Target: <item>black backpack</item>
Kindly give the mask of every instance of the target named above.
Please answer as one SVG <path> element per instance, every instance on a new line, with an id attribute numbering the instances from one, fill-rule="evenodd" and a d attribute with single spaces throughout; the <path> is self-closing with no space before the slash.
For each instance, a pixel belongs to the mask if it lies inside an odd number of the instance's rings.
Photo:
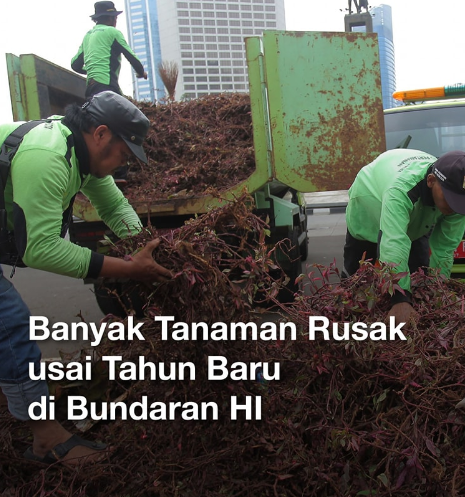
<path id="1" fill-rule="evenodd" d="M 12 160 L 18 149 L 25 135 L 32 129 L 38 125 L 45 122 L 50 122 L 47 120 L 37 120 L 24 123 L 14 130 L 4 141 L 0 149 L 0 264 L 4 264 L 14 266 L 10 276 L 11 278 L 14 273 L 15 267 L 26 267 L 22 260 L 17 248 L 13 231 L 8 230 L 7 225 L 7 214 L 5 204 L 4 192 Z M 63 221 L 62 225 L 61 236 L 64 237 L 72 220 L 72 213 L 73 197 L 68 208 L 63 214 Z"/>

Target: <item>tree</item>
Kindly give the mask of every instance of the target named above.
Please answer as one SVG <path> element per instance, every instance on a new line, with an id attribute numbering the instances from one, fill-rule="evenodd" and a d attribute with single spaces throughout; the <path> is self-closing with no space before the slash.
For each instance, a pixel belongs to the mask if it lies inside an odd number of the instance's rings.
<path id="1" fill-rule="evenodd" d="M 175 100 L 175 90 L 177 82 L 178 76 L 178 66 L 176 62 L 168 61 L 162 61 L 158 66 L 158 71 L 166 89 L 168 94 L 168 100 L 172 102 Z"/>

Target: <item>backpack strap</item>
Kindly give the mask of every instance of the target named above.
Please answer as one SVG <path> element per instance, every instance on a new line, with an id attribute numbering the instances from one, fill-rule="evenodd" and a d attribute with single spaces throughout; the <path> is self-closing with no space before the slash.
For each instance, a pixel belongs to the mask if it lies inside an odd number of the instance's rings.
<path id="1" fill-rule="evenodd" d="M 5 207 L 4 191 L 6 184 L 12 160 L 18 149 L 25 135 L 32 129 L 47 120 L 38 120 L 36 121 L 30 121 L 22 124 L 11 133 L 4 141 L 0 149 L 0 229 L 6 229 L 7 225 L 7 215 Z"/>

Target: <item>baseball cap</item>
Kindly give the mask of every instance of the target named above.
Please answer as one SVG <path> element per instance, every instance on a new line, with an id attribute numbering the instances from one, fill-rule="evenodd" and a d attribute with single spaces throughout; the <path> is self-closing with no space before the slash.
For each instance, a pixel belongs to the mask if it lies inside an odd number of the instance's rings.
<path id="1" fill-rule="evenodd" d="M 147 158 L 142 146 L 142 144 L 147 134 L 150 123 L 149 119 L 133 104 L 126 98 L 112 91 L 103 91 L 93 96 L 91 100 L 85 103 L 82 108 L 96 119 L 99 124 L 108 126 L 112 132 L 122 138 L 136 157 L 147 164 Z"/>
<path id="2" fill-rule="evenodd" d="M 438 179 L 442 189 L 445 199 L 452 210 L 458 214 L 465 215 L 465 151 L 452 151 L 443 155 L 434 163 L 432 172 Z"/>

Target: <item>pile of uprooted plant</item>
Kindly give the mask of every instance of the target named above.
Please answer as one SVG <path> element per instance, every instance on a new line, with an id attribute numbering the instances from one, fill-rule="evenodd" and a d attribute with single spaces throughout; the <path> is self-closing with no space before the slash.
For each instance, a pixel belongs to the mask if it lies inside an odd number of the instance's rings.
<path id="1" fill-rule="evenodd" d="M 255 162 L 250 101 L 248 94 L 234 93 L 208 95 L 204 97 L 182 102 L 175 102 L 159 105 L 143 102 L 134 102 L 150 120 L 150 127 L 144 146 L 149 161 L 147 165 L 137 162 L 130 163 L 127 186 L 122 189 L 129 200 L 147 201 L 175 196 L 185 196 L 203 194 L 210 190 L 223 191 L 248 178 L 255 168 Z"/>
<path id="2" fill-rule="evenodd" d="M 116 449 L 106 461 L 80 469 L 67 469 L 58 464 L 47 468 L 21 459 L 21 452 L 31 443 L 24 426 L 3 412 L 0 495 L 7 496 L 203 496 L 395 496 L 460 496 L 465 494 L 465 414 L 457 405 L 465 395 L 465 285 L 430 274 L 416 273 L 411 280 L 417 319 L 400 329 L 407 339 L 386 340 L 383 326 L 391 296 L 400 278 L 391 267 L 366 264 L 353 277 L 332 283 L 339 276 L 335 266 L 317 268 L 304 279 L 305 287 L 287 306 L 276 301 L 276 285 L 282 284 L 281 279 L 266 279 L 274 260 L 260 236 L 251 238 L 246 225 L 265 231 L 267 227 L 251 217 L 248 209 L 237 207 L 235 222 L 247 219 L 231 239 L 222 237 L 232 219 L 217 211 L 206 214 L 217 228 L 206 234 L 207 243 L 194 241 L 207 229 L 198 219 L 162 241 L 157 257 L 167 250 L 163 260 L 176 273 L 172 287 L 163 284 L 165 299 L 155 297 L 157 289 L 149 291 L 142 328 L 145 341 L 107 341 L 98 347 L 98 356 L 121 356 L 125 362 L 138 364 L 140 358 L 159 366 L 156 379 L 120 377 L 108 382 L 103 361 L 96 360 L 99 381 L 87 386 L 94 396 L 109 402 L 119 398 L 128 406 L 147 397 L 149 405 L 158 401 L 155 419 L 98 421 L 85 432 L 87 438 L 110 442 Z M 175 322 L 205 322 L 207 332 L 195 338 L 170 328 L 165 340 L 156 316 L 176 316 Z M 214 323 L 250 322 L 246 338 L 228 339 Z M 270 300 L 280 307 L 279 318 L 254 312 L 251 303 L 258 293 L 262 300 Z M 309 340 L 309 317 L 328 317 L 328 341 L 321 330 L 313 340 Z M 208 360 L 220 356 L 228 363 L 225 379 L 211 379 Z M 195 376 L 182 379 L 168 367 L 188 362 L 195 364 Z M 343 323 L 363 323 L 372 339 L 360 341 L 353 325 L 346 327 L 347 337 L 338 341 L 344 330 Z M 236 420 L 232 419 L 233 397 L 243 404 L 250 399 L 252 420 L 239 410 Z M 218 420 L 208 410 L 203 420 L 201 407 L 208 402 L 218 405 Z M 270 322 L 287 324 L 285 336 L 274 336 Z M 126 244 L 115 247 L 127 256 L 135 248 Z M 227 256 L 218 256 L 217 246 L 228 245 Z M 162 363 L 173 378 L 161 380 Z M 258 339 L 252 339 L 254 325 L 258 331 Z M 75 386 L 84 395 L 86 385 Z M 204 263 L 211 242 L 214 247 Z M 260 370 L 249 365 L 262 362 Z M 262 277 L 268 284 L 257 287 Z M 333 331 L 332 322 L 342 323 Z"/>

